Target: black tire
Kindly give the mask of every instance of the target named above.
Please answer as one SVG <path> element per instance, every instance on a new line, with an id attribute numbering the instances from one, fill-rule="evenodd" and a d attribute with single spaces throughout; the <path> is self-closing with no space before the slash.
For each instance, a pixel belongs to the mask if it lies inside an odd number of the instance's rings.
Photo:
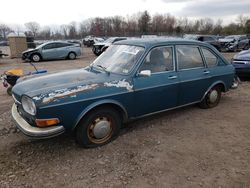
<path id="1" fill-rule="evenodd" d="M 30 59 L 31 59 L 32 62 L 37 62 L 41 61 L 41 55 L 36 53 L 37 54 L 32 54 Z"/>
<path id="2" fill-rule="evenodd" d="M 12 87 L 11 86 L 7 88 L 7 94 L 11 96 L 12 96 Z"/>
<path id="3" fill-rule="evenodd" d="M 199 106 L 204 109 L 211 108 L 212 108 L 218 105 L 220 101 L 221 97 L 221 88 L 220 86 L 216 86 L 211 89 L 210 90 L 206 95 L 203 100 L 199 103 Z"/>
<path id="4" fill-rule="evenodd" d="M 97 56 L 98 56 L 103 52 L 101 50 L 97 49 L 98 47 L 94 49 L 93 48 L 93 53 Z"/>
<path id="5" fill-rule="evenodd" d="M 70 52 L 68 55 L 68 59 L 72 60 L 76 59 L 76 54 L 74 52 Z"/>
<path id="6" fill-rule="evenodd" d="M 103 108 L 98 108 L 94 110 L 89 113 L 81 120 L 76 128 L 76 140 L 78 144 L 85 148 L 92 148 L 104 145 L 110 142 L 116 138 L 119 134 L 119 133 L 121 126 L 121 117 L 119 113 L 113 109 L 111 108 L 107 108 L 101 107 Z M 97 137 L 99 136 L 100 138 Z"/>
<path id="7" fill-rule="evenodd" d="M 249 44 L 246 44 L 243 49 L 244 50 L 248 50 L 249 48 Z"/>

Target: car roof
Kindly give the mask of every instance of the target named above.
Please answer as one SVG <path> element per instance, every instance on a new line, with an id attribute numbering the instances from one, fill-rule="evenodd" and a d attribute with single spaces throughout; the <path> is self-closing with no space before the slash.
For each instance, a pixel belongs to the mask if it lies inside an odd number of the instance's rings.
<path id="1" fill-rule="evenodd" d="M 181 44 L 185 44 L 204 45 L 208 46 L 207 44 L 199 41 L 193 40 L 184 39 L 180 38 L 143 38 L 139 39 L 131 39 L 119 41 L 114 44 L 118 45 L 116 44 L 125 45 L 130 45 L 141 46 L 146 48 L 155 47 L 153 46 L 168 45 Z"/>

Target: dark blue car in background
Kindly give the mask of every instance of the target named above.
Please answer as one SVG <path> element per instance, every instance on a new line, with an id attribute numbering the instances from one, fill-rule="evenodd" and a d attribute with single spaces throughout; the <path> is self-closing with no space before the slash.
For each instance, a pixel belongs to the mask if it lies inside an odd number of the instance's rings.
<path id="1" fill-rule="evenodd" d="M 248 78 L 246 77 L 250 78 L 250 50 L 245 50 L 243 51 L 242 51 L 234 56 L 232 62 L 233 66 L 235 67 L 236 73 L 239 77 L 243 77 Z"/>
<path id="2" fill-rule="evenodd" d="M 34 138 L 46 138 L 58 135 L 66 131 L 75 133 L 77 142 L 84 147 L 94 147 L 103 145 L 115 139 L 118 135 L 123 123 L 131 120 L 164 111 L 198 103 L 203 108 L 211 108 L 216 106 L 219 102 L 221 97 L 221 93 L 229 90 L 233 83 L 235 71 L 233 66 L 225 60 L 223 56 L 211 45 L 196 41 L 176 39 L 137 39 L 135 40 L 126 40 L 118 42 L 112 45 L 88 67 L 54 74 L 49 74 L 42 76 L 36 76 L 22 79 L 14 86 L 12 91 L 15 103 L 12 108 L 12 115 L 19 129 L 28 136 Z"/>

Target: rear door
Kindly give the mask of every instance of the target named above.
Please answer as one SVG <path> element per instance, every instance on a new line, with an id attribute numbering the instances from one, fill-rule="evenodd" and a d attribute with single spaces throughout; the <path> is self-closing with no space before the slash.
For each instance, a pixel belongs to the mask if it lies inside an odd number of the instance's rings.
<path id="1" fill-rule="evenodd" d="M 67 57 L 68 53 L 68 47 L 70 44 L 65 43 L 61 42 L 57 42 L 59 43 L 56 43 L 57 51 L 56 49 L 56 54 L 57 58 L 61 59 Z"/>
<path id="2" fill-rule="evenodd" d="M 200 101 L 203 96 L 211 84 L 211 74 L 210 72 L 205 65 L 205 64 L 201 55 L 201 52 L 199 47 L 194 45 L 176 45 L 176 52 L 178 69 L 178 73 L 180 81 L 180 96 L 179 105 L 184 105 Z"/>

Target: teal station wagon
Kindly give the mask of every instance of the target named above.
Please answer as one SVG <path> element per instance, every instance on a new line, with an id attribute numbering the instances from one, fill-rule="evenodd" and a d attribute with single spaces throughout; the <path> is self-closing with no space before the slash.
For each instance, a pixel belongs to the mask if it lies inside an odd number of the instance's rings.
<path id="1" fill-rule="evenodd" d="M 221 93 L 229 90 L 233 83 L 235 72 L 234 67 L 225 60 L 215 48 L 207 44 L 201 42 L 177 39 L 138 39 L 134 40 L 126 40 L 115 43 L 104 53 L 100 56 L 88 67 L 54 74 L 40 75 L 19 80 L 17 84 L 13 87 L 13 96 L 15 103 L 12 108 L 12 115 L 19 129 L 27 136 L 40 139 L 56 136 L 66 131 L 75 133 L 76 141 L 84 147 L 94 147 L 104 145 L 117 137 L 124 122 L 156 113 L 197 103 L 203 108 L 208 108 L 215 107 L 219 102 L 221 97 Z"/>

